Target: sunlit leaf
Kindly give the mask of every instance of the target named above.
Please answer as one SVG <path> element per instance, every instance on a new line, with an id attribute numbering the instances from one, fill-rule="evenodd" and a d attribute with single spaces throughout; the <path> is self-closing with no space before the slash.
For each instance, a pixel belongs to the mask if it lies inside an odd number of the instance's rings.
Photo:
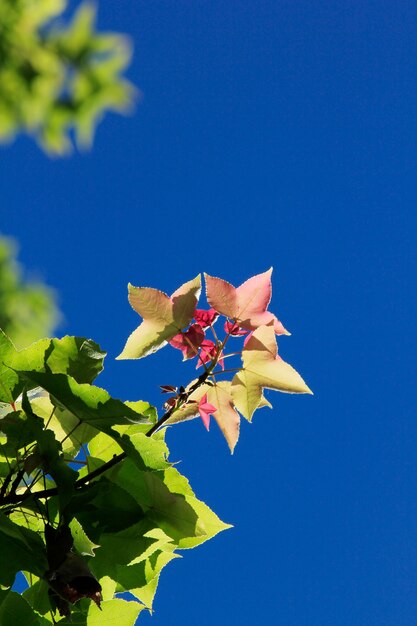
<path id="1" fill-rule="evenodd" d="M 230 527 L 221 521 L 207 506 L 196 498 L 187 480 L 173 467 L 163 471 L 144 472 L 136 468 L 128 458 L 112 477 L 120 485 L 130 493 L 138 502 L 148 518 L 163 530 L 180 547 L 191 547 L 209 539 L 219 532 Z"/>
<path id="2" fill-rule="evenodd" d="M 13 395 L 12 391 L 17 383 L 17 376 L 13 370 L 7 365 L 11 360 L 16 350 L 8 337 L 0 330 L 0 402 L 12 403 L 15 398 Z"/>
<path id="3" fill-rule="evenodd" d="M 20 372 L 20 376 L 48 392 L 56 405 L 68 411 L 78 418 L 80 422 L 85 422 L 104 432 L 111 432 L 112 425 L 123 424 L 142 423 L 147 421 L 146 417 L 138 413 L 119 400 L 113 398 L 103 389 L 93 385 L 77 383 L 72 377 L 61 374 L 51 374 L 40 372 Z"/>
<path id="4" fill-rule="evenodd" d="M 212 307 L 220 313 L 237 322 L 241 328 L 252 330 L 261 325 L 273 323 L 276 334 L 289 334 L 273 313 L 267 311 L 271 298 L 272 291 L 271 280 L 272 269 L 250 278 L 237 288 L 222 279 L 205 274 L 207 300 Z"/>
<path id="5" fill-rule="evenodd" d="M 263 387 L 289 393 L 312 393 L 300 375 L 287 363 L 280 358 L 277 353 L 277 346 L 273 326 L 262 326 L 254 331 L 242 353 L 243 369 L 233 377 L 231 390 L 234 404 L 241 414 L 250 421 L 254 412 L 259 406 L 262 396 Z"/>
<path id="6" fill-rule="evenodd" d="M 175 291 L 171 297 L 156 289 L 144 287 L 135 287 L 129 284 L 129 301 L 134 310 L 143 318 L 143 322 L 130 336 L 121 354 L 116 358 L 123 359 L 138 359 L 156 351 L 163 346 L 190 323 L 193 317 L 195 308 L 201 291 L 201 279 L 199 274 L 196 278 L 184 284 Z"/>

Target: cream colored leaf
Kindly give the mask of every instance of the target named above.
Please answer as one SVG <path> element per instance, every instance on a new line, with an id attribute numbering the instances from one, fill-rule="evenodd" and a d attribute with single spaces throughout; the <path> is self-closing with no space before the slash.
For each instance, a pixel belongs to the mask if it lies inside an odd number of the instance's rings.
<path id="1" fill-rule="evenodd" d="M 137 359 L 142 358 L 158 350 L 189 324 L 193 317 L 194 312 L 201 290 L 201 278 L 199 274 L 196 278 L 184 284 L 170 296 L 154 288 L 128 286 L 129 294 L 128 298 L 132 308 L 144 319 L 139 327 L 130 335 L 122 352 L 117 359 Z"/>
<path id="2" fill-rule="evenodd" d="M 234 404 L 241 414 L 251 422 L 254 411 L 258 408 L 261 401 L 263 387 L 289 393 L 312 393 L 309 388 L 296 370 L 278 356 L 274 328 L 270 326 L 261 326 L 254 331 L 242 353 L 243 369 L 235 375 L 232 381 L 232 393 Z"/>

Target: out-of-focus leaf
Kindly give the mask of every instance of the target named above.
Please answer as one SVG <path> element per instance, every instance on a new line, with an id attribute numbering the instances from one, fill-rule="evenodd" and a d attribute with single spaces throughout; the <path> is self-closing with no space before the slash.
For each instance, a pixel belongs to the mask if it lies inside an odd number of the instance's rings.
<path id="1" fill-rule="evenodd" d="M 17 348 L 23 348 L 40 337 L 50 334 L 59 317 L 58 311 L 54 302 L 55 298 L 52 290 L 42 283 L 25 280 L 20 266 L 17 261 L 17 246 L 13 239 L 1 236 L 0 241 L 0 327 L 12 341 Z M 4 7 L 4 1 L 0 5 L 0 60 L 2 51 L 2 19 L 6 21 L 6 16 L 1 14 Z M 2 72 L 2 62 L 0 61 L 0 81 L 2 92 L 5 87 L 4 72 Z M 0 95 L 0 142 L 2 133 L 2 99 Z M 10 114 L 15 116 L 15 110 Z M 9 47 L 6 54 L 10 51 Z"/>
<path id="2" fill-rule="evenodd" d="M 13 355 L 16 351 L 10 339 L 0 330 L 0 401 L 6 403 L 12 403 L 14 399 L 12 391 L 17 383 L 17 377 L 15 373 L 7 364 L 12 359 Z"/>
<path id="3" fill-rule="evenodd" d="M 133 103 L 136 91 L 123 75 L 131 57 L 130 40 L 125 36 L 98 32 L 96 27 L 95 8 L 91 3 L 81 3 L 70 24 L 57 26 L 51 19 L 63 13 L 67 3 L 63 0 L 35 0 L 31 2 L 19 2 L 12 0 L 2 0 L 0 7 L 0 82 L 2 86 L 0 94 L 0 140 L 10 141 L 19 130 L 31 134 L 47 152 L 56 156 L 66 155 L 72 151 L 71 132 L 75 130 L 77 146 L 84 148 L 91 145 L 95 128 L 102 117 L 108 110 L 127 112 Z"/>

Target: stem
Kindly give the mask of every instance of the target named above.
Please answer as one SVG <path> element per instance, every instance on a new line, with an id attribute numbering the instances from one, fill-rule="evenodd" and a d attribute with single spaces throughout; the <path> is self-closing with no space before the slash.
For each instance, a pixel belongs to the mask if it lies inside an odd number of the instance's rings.
<path id="1" fill-rule="evenodd" d="M 237 356 L 242 354 L 242 352 L 240 351 L 236 352 L 229 353 L 227 354 L 222 356 L 222 359 L 225 359 L 233 356 Z"/>
<path id="2" fill-rule="evenodd" d="M 189 396 L 207 380 L 217 363 L 220 351 L 210 366 L 183 395 L 179 404 L 174 406 L 170 409 L 147 431 L 146 436 L 150 438 L 163 424 L 167 422 L 174 412 L 188 400 Z M 0 506 L 11 504 L 19 503 L 30 497 L 37 499 L 42 498 L 47 498 L 58 494 L 58 487 L 52 487 L 41 491 L 33 492 L 27 491 L 22 494 L 11 493 L 7 496 L 0 498 Z M 77 490 L 82 488 L 93 479 L 98 477 L 116 465 L 127 457 L 126 452 L 121 452 L 100 467 L 94 470 L 82 478 L 78 479 L 73 487 Z"/>
<path id="3" fill-rule="evenodd" d="M 15 494 L 19 484 L 22 480 L 25 472 L 24 469 L 20 469 L 17 473 L 17 474 L 13 482 L 11 487 L 10 494 L 11 495 Z"/>
<path id="4" fill-rule="evenodd" d="M 45 424 L 44 429 L 46 430 L 48 427 L 51 421 L 55 411 L 56 407 L 57 406 L 54 406 L 50 415 L 46 423 Z"/>
<path id="5" fill-rule="evenodd" d="M 210 328 L 213 334 L 214 339 L 217 344 L 220 343 L 216 332 L 214 328 L 214 324 L 210 326 Z"/>
<path id="6" fill-rule="evenodd" d="M 0 490 L 0 500 L 2 500 L 3 499 L 5 495 L 14 473 L 14 471 L 10 470 L 3 483 Z"/>
<path id="7" fill-rule="evenodd" d="M 77 428 L 83 423 L 79 419 L 78 424 L 77 424 L 69 431 L 61 441 L 61 445 L 69 438 L 70 438 Z"/>
<path id="8" fill-rule="evenodd" d="M 189 340 L 189 338 L 184 335 L 183 335 L 185 340 L 189 345 L 195 353 L 195 357 L 196 355 L 199 360 L 198 352 L 198 348 L 195 347 L 193 343 Z M 206 372 L 208 368 L 205 363 L 201 361 L 202 364 Z"/>
<path id="9" fill-rule="evenodd" d="M 242 370 L 241 366 L 240 368 L 232 368 L 221 370 L 214 372 L 213 371 L 213 375 L 218 375 L 224 373 L 234 373 L 238 372 Z"/>
<path id="10" fill-rule="evenodd" d="M 147 431 L 146 436 L 150 437 L 166 423 L 176 410 L 177 410 L 187 402 L 191 394 L 204 384 L 209 377 L 216 374 L 213 371 L 218 363 L 221 354 L 230 336 L 228 333 L 219 346 L 215 357 L 212 361 L 209 367 L 205 367 L 205 371 L 187 391 L 180 395 L 177 403 L 172 407 Z M 27 485 L 27 490 L 22 494 L 14 493 L 21 479 L 20 470 L 13 483 L 11 493 L 0 498 L 0 506 L 22 502 L 31 496 L 36 500 L 40 498 L 47 498 L 58 494 L 58 488 L 54 487 L 35 492 L 30 491 L 31 486 Z M 100 476 L 126 458 L 127 456 L 126 452 L 121 452 L 100 467 L 89 473 L 75 482 L 74 487 L 76 490 L 81 489 L 92 480 Z M 65 440 L 78 427 L 80 423 L 63 439 Z"/>

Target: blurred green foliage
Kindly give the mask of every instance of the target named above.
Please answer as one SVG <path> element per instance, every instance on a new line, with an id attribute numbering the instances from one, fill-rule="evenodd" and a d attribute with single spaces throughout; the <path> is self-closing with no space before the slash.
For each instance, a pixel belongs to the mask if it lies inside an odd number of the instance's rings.
<path id="1" fill-rule="evenodd" d="M 50 335 L 54 328 L 60 316 L 56 305 L 53 291 L 40 282 L 30 281 L 24 281 L 22 271 L 16 259 L 17 251 L 16 244 L 12 239 L 0 236 L 0 327 L 12 340 L 17 348 L 22 348 L 44 336 Z"/>
<path id="2" fill-rule="evenodd" d="M 110 110 L 125 112 L 131 105 L 136 90 L 122 75 L 130 61 L 131 51 L 129 40 L 120 34 L 98 33 L 95 26 L 95 7 L 87 2 L 81 5 L 68 25 L 58 22 L 67 6 L 66 0 L 0 0 L 0 141 L 9 141 L 20 131 L 30 133 L 50 155 L 64 155 L 72 150 L 70 134 L 73 130 L 77 146 L 81 148 L 89 147 L 93 139 L 95 127 L 105 111 Z"/>

